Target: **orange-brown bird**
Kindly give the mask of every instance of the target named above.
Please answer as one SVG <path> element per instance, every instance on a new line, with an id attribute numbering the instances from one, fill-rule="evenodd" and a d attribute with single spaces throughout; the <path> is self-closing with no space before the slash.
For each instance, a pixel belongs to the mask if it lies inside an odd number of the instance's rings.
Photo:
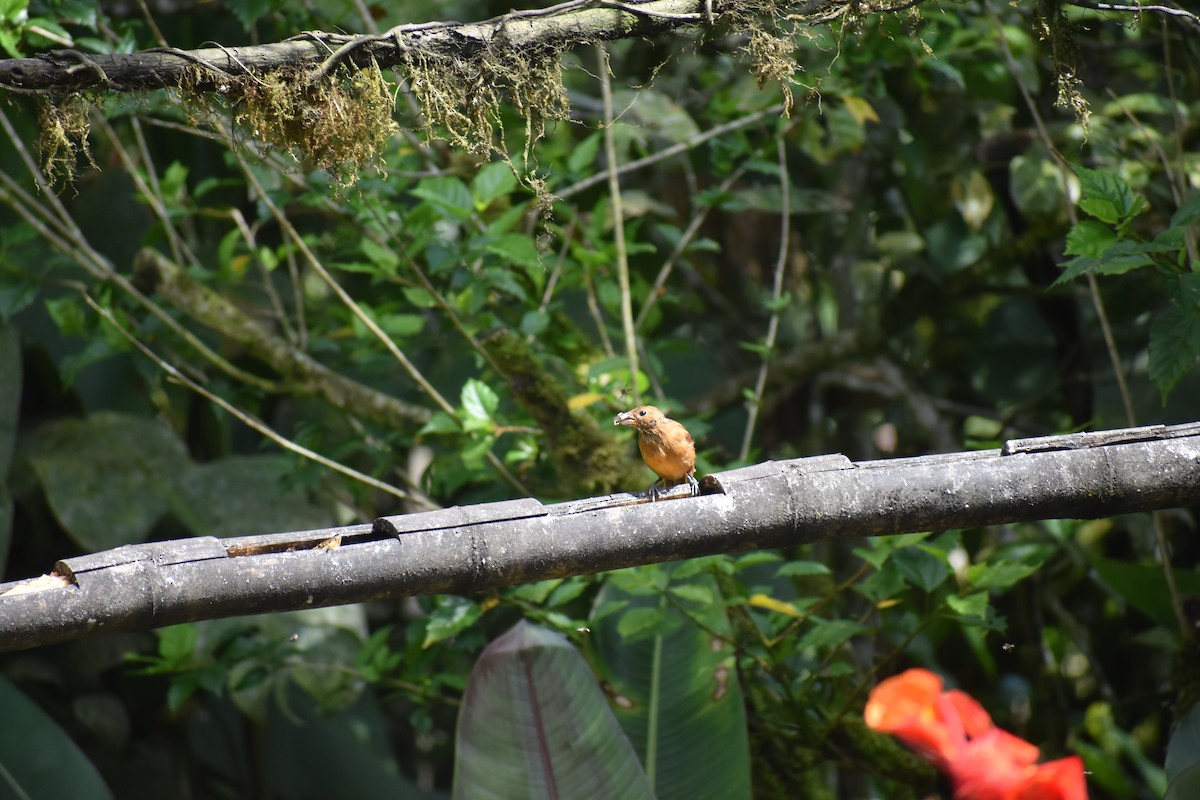
<path id="1" fill-rule="evenodd" d="M 624 412 L 614 416 L 614 425 L 634 427 L 638 432 L 639 451 L 648 467 L 661 479 L 650 486 L 649 493 L 652 501 L 658 499 L 659 492 L 658 483 L 664 489 L 687 482 L 694 495 L 698 494 L 699 485 L 695 477 L 695 446 L 693 438 L 682 424 L 665 416 L 657 407 L 646 405 Z"/>

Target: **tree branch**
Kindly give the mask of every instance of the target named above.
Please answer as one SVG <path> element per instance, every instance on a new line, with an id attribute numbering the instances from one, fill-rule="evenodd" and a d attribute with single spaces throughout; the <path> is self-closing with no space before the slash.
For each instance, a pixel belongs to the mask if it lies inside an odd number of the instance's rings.
<path id="1" fill-rule="evenodd" d="M 142 629 L 210 618 L 308 608 L 422 594 L 471 592 L 495 587 L 719 553 L 794 546 L 824 540 L 970 527 L 1056 518 L 1087 518 L 1200 504 L 1200 422 L 1011 441 L 998 450 L 854 463 L 839 455 L 765 463 L 704 478 L 702 496 L 648 503 L 638 495 L 614 495 L 546 506 L 531 498 L 391 517 L 348 527 L 225 539 L 209 537 L 136 545 L 60 561 L 50 576 L 0 585 L 0 651 L 23 649 L 103 632 Z"/>
<path id="2" fill-rule="evenodd" d="M 398 26 L 380 34 L 356 35 L 310 32 L 279 42 L 247 47 L 217 47 L 185 51 L 174 48 L 154 48 L 130 54 L 88 54 L 72 49 L 52 51 L 32 58 L 0 60 L 0 88 L 23 93 L 69 92 L 93 87 L 124 92 L 176 86 L 200 69 L 198 89 L 222 92 L 227 80 L 256 73 L 288 68 L 308 71 L 310 80 L 320 80 L 341 62 L 360 68 L 376 62 L 382 69 L 400 65 L 413 55 L 469 57 L 490 48 L 523 49 L 558 48 L 582 43 L 650 35 L 704 23 L 704 0 L 652 0 L 635 3 L 621 3 L 575 0 L 545 9 L 515 12 L 478 23 L 439 22 Z M 735 0 L 713 2 L 717 14 L 737 8 Z M 822 5 L 810 2 L 795 5 Z"/>

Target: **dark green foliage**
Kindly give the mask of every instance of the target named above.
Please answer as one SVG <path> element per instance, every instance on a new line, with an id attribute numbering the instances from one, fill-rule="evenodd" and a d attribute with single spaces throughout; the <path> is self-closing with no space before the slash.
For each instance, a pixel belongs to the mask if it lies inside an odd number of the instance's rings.
<path id="1" fill-rule="evenodd" d="M 640 401 L 658 404 L 697 437 L 700 474 L 739 465 L 750 403 L 758 408 L 746 461 L 840 452 L 856 460 L 995 446 L 1012 437 L 1196 419 L 1200 344 L 1198 40 L 1185 19 L 1094 12 L 1066 5 L 948 4 L 806 24 L 755 2 L 723 14 L 713 30 L 609 43 L 614 120 L 605 120 L 594 48 L 389 74 L 400 128 L 373 163 L 308 172 L 289 153 L 262 150 L 271 118 L 297 136 L 307 131 L 302 100 L 254 117 L 241 98 L 212 106 L 201 92 L 96 95 L 39 118 L 36 104 L 8 93 L 0 107 L 21 145 L 0 148 L 0 558 L 6 580 L 47 573 L 59 557 L 145 539 L 264 533 L 532 494 L 549 501 L 646 487 L 652 477 L 611 415 Z M 3 657 L 0 675 L 29 742 L 73 741 L 48 787 L 92 786 L 97 772 L 115 797 L 208 797 L 443 796 L 452 788 L 460 706 L 470 671 L 486 645 L 525 620 L 568 637 L 595 676 L 660 797 L 699 792 L 679 774 L 723 774 L 722 797 L 927 797 L 938 785 L 925 763 L 862 725 L 864 697 L 877 680 L 910 665 L 935 668 L 1048 757 L 1079 751 L 1095 798 L 1191 797 L 1199 680 L 1194 621 L 1198 586 L 1194 509 L 1161 514 L 913 535 L 712 558 L 532 584 L 474 597 L 441 597 L 183 626 Z M 314 29 L 360 30 L 440 19 L 481 20 L 509 8 L 487 3 L 314 4 L 244 0 L 155 19 L 171 46 L 273 41 Z M 103 3 L 18 2 L 0 10 L 0 45 L 10 56 L 68 44 L 88 53 L 145 49 L 159 44 L 142 18 L 106 19 Z M 292 442 L 393 485 L 403 498 L 342 477 L 261 435 L 133 349 L 131 337 L 210 392 Z M 454 108 L 418 119 L 406 91 L 432 102 L 457 97 L 472 105 L 471 130 L 444 130 Z M 56 195 L 25 166 L 41 135 L 58 176 L 75 178 Z M 626 260 L 639 369 L 629 364 L 620 277 Z M 619 167 L 624 220 L 613 220 L 606 131 Z M 430 86 L 438 76 L 494 77 L 487 85 Z M 510 94 L 520 69 L 544 105 Z M 0 764 L 24 758 L 12 739 L 0 746 Z M 572 103 L 570 121 L 560 115 L 559 74 Z M 781 169 L 787 168 L 789 215 L 782 225 Z M 76 140 L 89 122 L 92 168 Z M 662 748 L 695 737 L 683 756 Z M 555 657 L 576 658 L 558 637 Z"/>

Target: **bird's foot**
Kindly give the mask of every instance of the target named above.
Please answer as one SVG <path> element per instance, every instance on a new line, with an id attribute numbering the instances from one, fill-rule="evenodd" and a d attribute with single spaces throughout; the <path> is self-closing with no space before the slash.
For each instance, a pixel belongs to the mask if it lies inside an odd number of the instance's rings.
<path id="1" fill-rule="evenodd" d="M 699 482 L 693 473 L 688 473 L 686 478 L 693 497 L 700 496 L 701 490 Z"/>
<path id="2" fill-rule="evenodd" d="M 663 490 L 659 486 L 659 481 L 651 484 L 647 491 L 647 493 L 651 502 L 657 501 L 661 495 Z"/>

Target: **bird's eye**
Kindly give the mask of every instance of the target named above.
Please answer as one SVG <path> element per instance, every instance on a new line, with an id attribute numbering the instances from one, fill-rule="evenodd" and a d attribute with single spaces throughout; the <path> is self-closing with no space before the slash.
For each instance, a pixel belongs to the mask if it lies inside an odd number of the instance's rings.
<path id="1" fill-rule="evenodd" d="M 638 412 L 639 414 L 639 416 L 646 416 L 647 412 L 648 411 L 642 410 Z"/>

